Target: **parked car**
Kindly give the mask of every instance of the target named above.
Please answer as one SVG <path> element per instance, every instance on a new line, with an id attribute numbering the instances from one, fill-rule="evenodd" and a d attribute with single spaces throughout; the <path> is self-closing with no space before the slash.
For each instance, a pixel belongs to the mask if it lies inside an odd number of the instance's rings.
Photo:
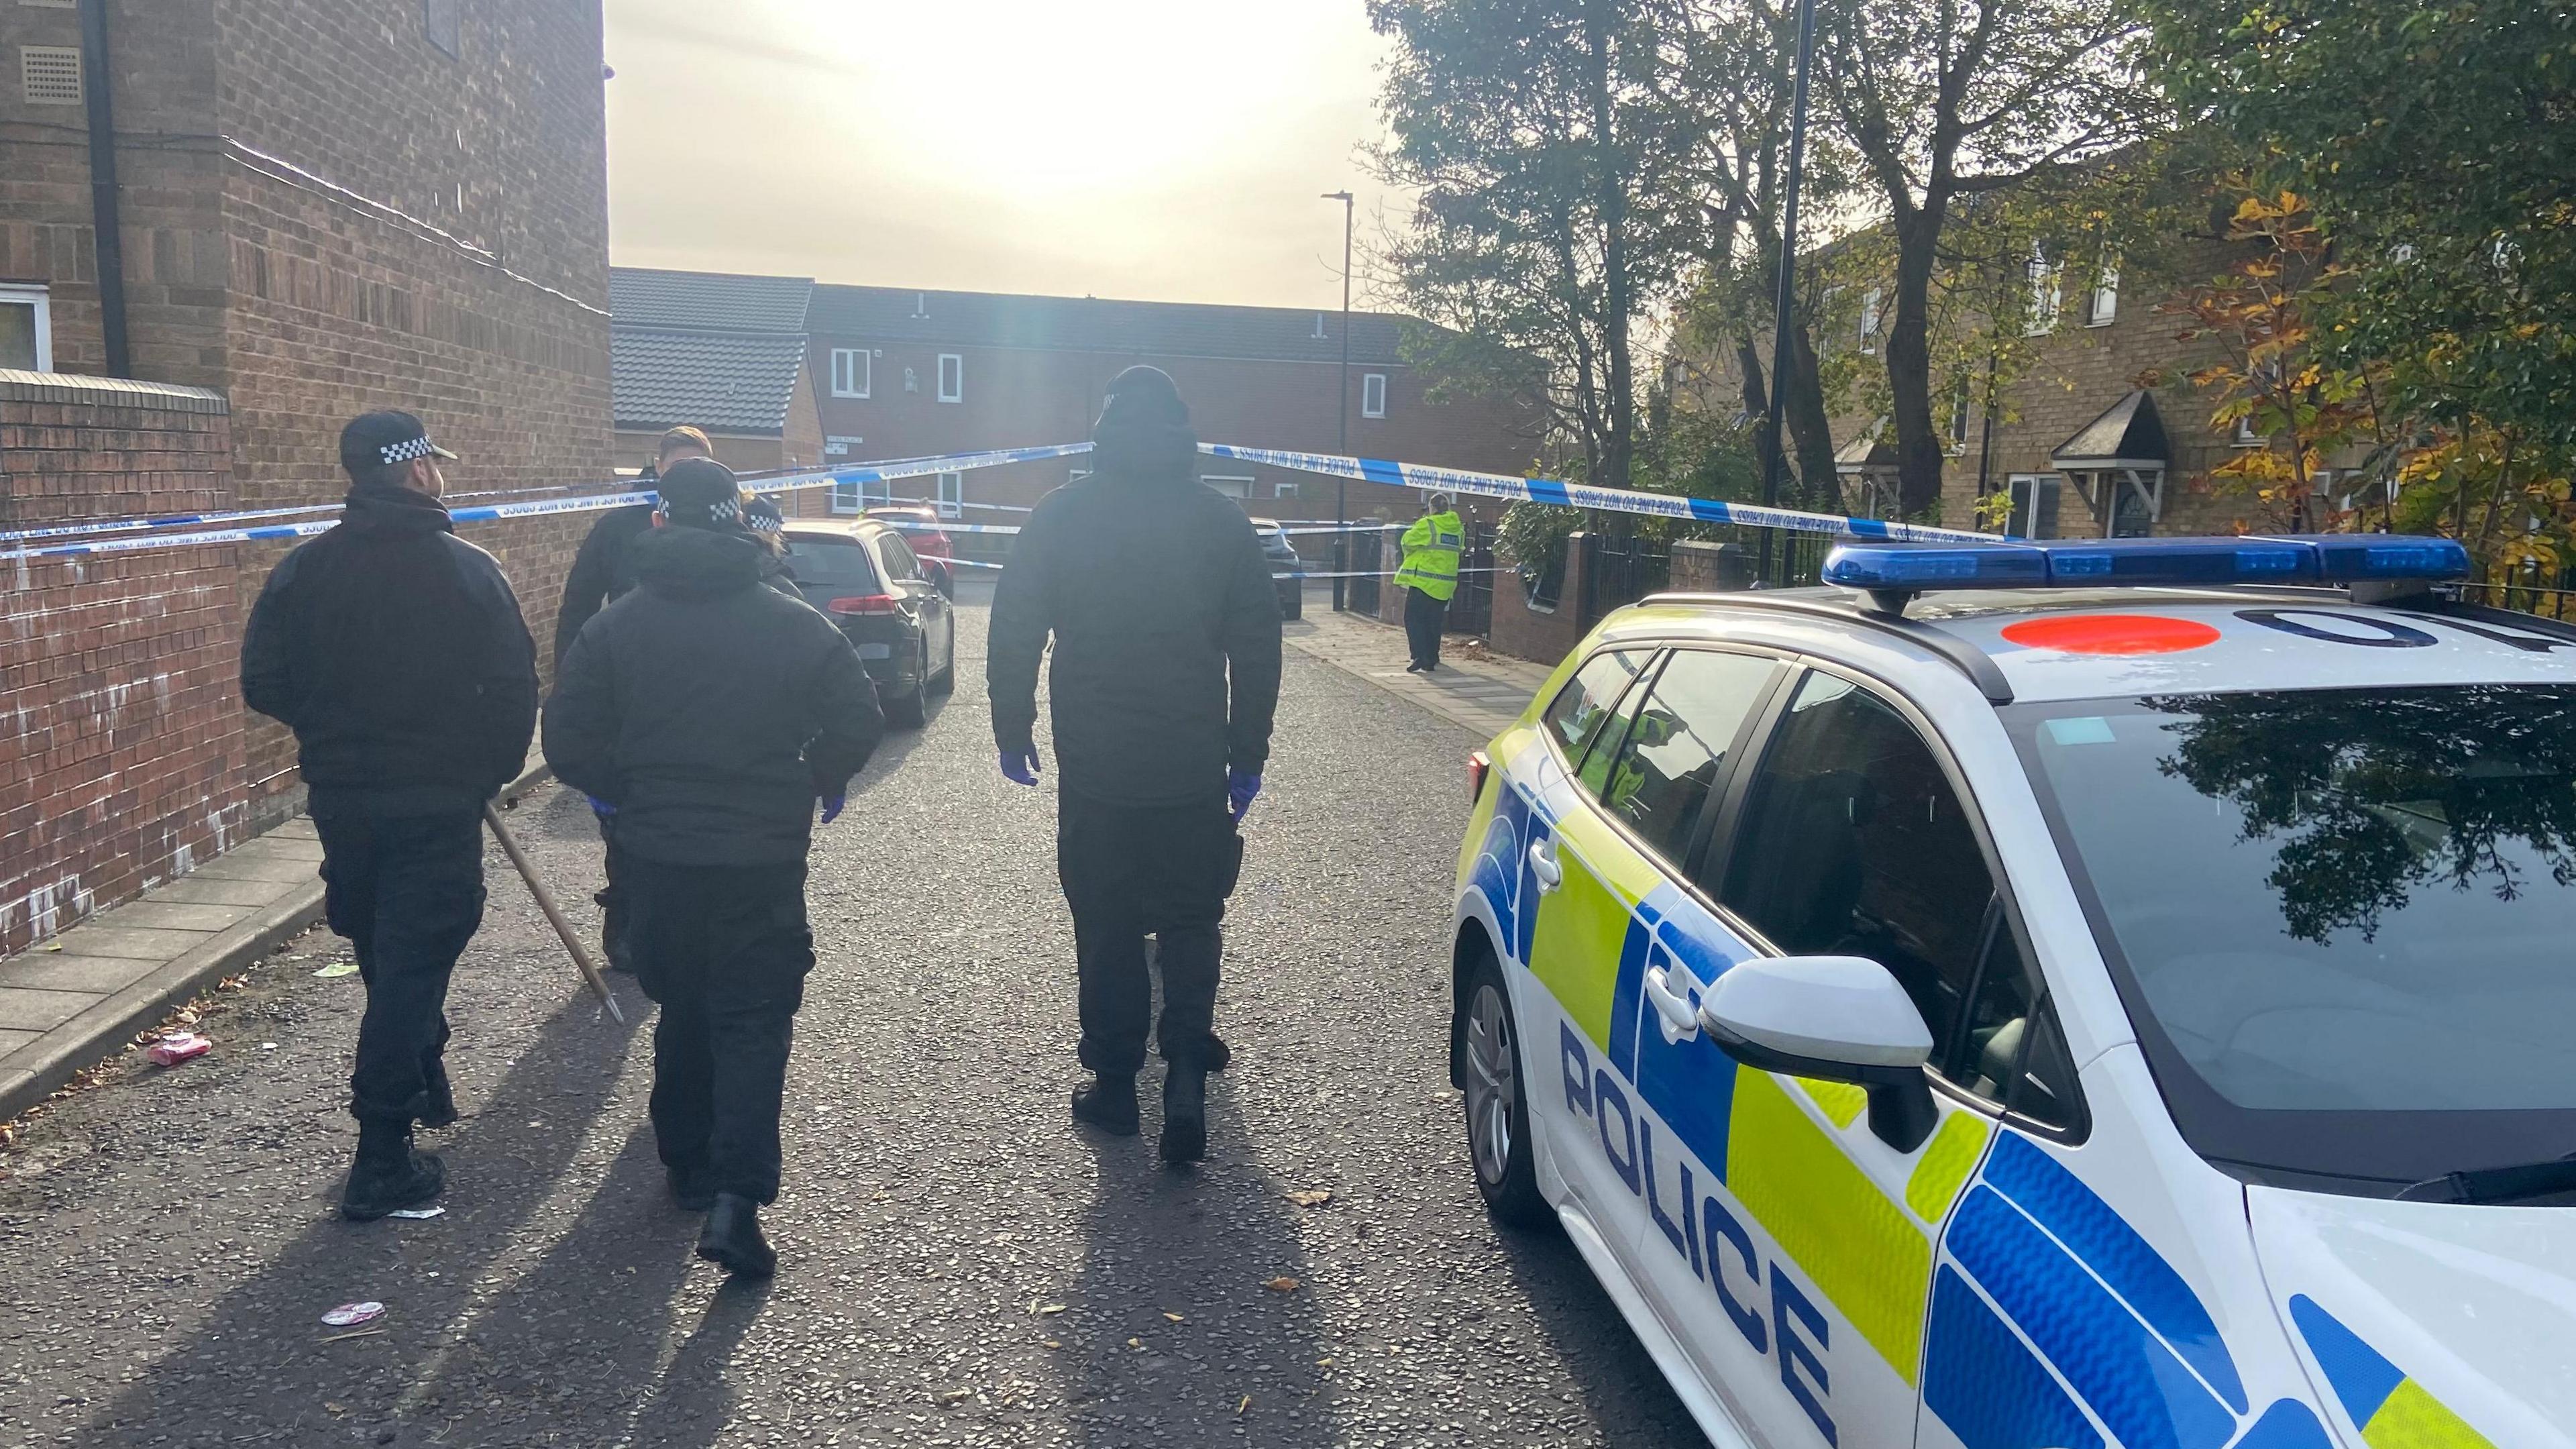
<path id="1" fill-rule="evenodd" d="M 783 532 L 790 568 L 806 601 L 832 618 L 854 644 L 874 681 L 889 723 L 916 728 L 925 722 L 928 697 L 954 687 L 955 623 L 953 605 L 929 577 L 906 537 L 873 517 L 842 521 L 792 520 Z"/>
<path id="2" fill-rule="evenodd" d="M 953 543 L 937 510 L 928 506 L 894 504 L 869 506 L 863 516 L 883 522 L 901 532 L 923 566 L 925 576 L 946 596 L 953 597 Z"/>
<path id="3" fill-rule="evenodd" d="M 1838 547 L 1818 589 L 1659 597 L 1610 615 L 1467 771 L 1474 804 L 1456 887 L 1450 1080 L 1462 1089 L 1473 1177 L 1498 1219 L 1560 1224 L 1716 1445 L 2303 1449 L 2568 1445 L 2576 1414 L 2576 985 L 2567 950 L 2576 933 L 2576 627 L 2455 602 L 2435 586 L 2468 571 L 2454 541 L 2356 536 Z"/>
<path id="4" fill-rule="evenodd" d="M 1255 517 L 1251 522 L 1271 565 L 1278 596 L 1281 617 L 1286 620 L 1301 619 L 1305 566 L 1281 523 Z"/>

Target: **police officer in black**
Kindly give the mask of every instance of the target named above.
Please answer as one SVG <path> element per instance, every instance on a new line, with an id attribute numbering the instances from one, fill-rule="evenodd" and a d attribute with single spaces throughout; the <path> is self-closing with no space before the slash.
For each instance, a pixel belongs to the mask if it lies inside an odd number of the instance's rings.
<path id="1" fill-rule="evenodd" d="M 1270 566 L 1243 511 L 1195 477 L 1196 441 L 1174 382 L 1157 368 L 1137 366 L 1114 379 L 1094 434 L 1093 473 L 1043 499 L 1016 540 L 992 609 L 987 677 L 1002 771 L 1018 784 L 1036 785 L 1035 693 L 1040 663 L 1052 637 L 1051 708 L 1060 779 L 1057 865 L 1075 927 L 1079 976 L 1080 1060 L 1094 1075 L 1072 1098 L 1076 1118 L 1130 1136 L 1141 1128 L 1135 1080 L 1145 1061 L 1149 1025 L 1166 1062 L 1160 1155 L 1177 1164 L 1205 1154 L 1204 1077 L 1228 1056 L 1213 1029 L 1223 907 L 1242 860 L 1238 823 L 1261 786 L 1281 676 L 1281 626 Z M 1165 1003 L 1159 1024 L 1152 1023 L 1146 936 L 1154 935 Z"/>
<path id="2" fill-rule="evenodd" d="M 457 1115 L 442 1053 L 450 1034 L 443 1010 L 453 966 L 479 925 L 484 902 L 481 809 L 521 771 L 535 721 L 537 690 L 533 644 L 509 584 L 492 556 L 453 535 L 439 462 L 456 456 L 432 444 L 417 416 L 388 410 L 357 417 L 341 433 L 341 460 L 352 481 L 340 522 L 278 563 L 254 607 L 243 641 L 242 686 L 248 705 L 293 727 L 311 815 L 323 844 L 328 924 L 352 942 L 367 993 L 350 1086 L 361 1135 L 341 1204 L 344 1216 L 362 1221 L 433 1200 L 444 1187 L 441 1160 L 413 1149 L 413 1126 L 446 1127 Z"/>
<path id="3" fill-rule="evenodd" d="M 610 812 L 621 858 L 620 889 L 631 889 L 631 940 L 639 983 L 659 1005 L 650 1113 L 673 1192 L 684 1207 L 709 1212 L 697 1252 L 736 1273 L 764 1277 L 776 1267 L 756 1210 L 775 1199 L 781 1176 L 780 1112 L 794 1019 L 814 957 L 805 904 L 806 861 L 818 800 L 825 823 L 839 815 L 847 785 L 880 742 L 884 727 L 874 689 L 854 649 L 831 621 L 779 587 L 775 547 L 745 525 L 745 500 L 731 472 L 709 460 L 689 460 L 661 475 L 659 525 L 631 544 L 637 587 L 594 617 L 571 644 L 544 712 L 544 750 L 558 777 Z"/>

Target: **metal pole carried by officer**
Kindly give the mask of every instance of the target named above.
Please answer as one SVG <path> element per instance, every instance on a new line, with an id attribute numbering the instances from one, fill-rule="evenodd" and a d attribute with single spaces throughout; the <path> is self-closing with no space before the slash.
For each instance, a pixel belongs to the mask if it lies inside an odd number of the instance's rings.
<path id="1" fill-rule="evenodd" d="M 570 645 L 544 713 L 544 750 L 557 775 L 613 820 L 636 977 L 659 1006 L 650 1114 L 673 1194 L 684 1207 L 709 1213 L 696 1251 L 739 1275 L 767 1276 L 777 1260 L 759 1228 L 758 1208 L 774 1200 L 782 1176 L 780 1118 L 793 1023 L 814 958 L 804 890 L 818 800 L 824 823 L 839 815 L 847 786 L 881 741 L 885 729 L 874 689 L 853 647 L 833 623 L 789 592 L 775 543 L 746 526 L 746 500 L 729 469 L 701 458 L 677 463 L 660 477 L 657 527 L 630 544 L 636 587 L 589 621 Z"/>
<path id="2" fill-rule="evenodd" d="M 1261 786 L 1281 676 L 1281 627 L 1272 572 L 1248 520 L 1235 503 L 1198 481 L 1187 409 L 1167 374 L 1139 365 L 1113 380 L 1095 432 L 1090 474 L 1042 499 L 1016 539 L 991 612 L 987 679 L 1003 774 L 1024 786 L 1038 784 L 1035 694 L 1041 660 L 1052 637 L 1051 710 L 1059 776 L 1058 870 L 1075 925 L 1079 977 L 1080 1061 L 1094 1077 L 1073 1093 L 1074 1117 L 1122 1136 L 1140 1131 L 1136 1083 L 1152 1027 L 1166 1063 L 1160 1153 L 1169 1162 L 1197 1161 L 1205 1152 L 1204 1077 L 1228 1058 L 1214 1030 L 1223 908 L 1243 859 L 1239 823 Z M 1152 1023 L 1146 936 L 1155 936 L 1164 997 L 1160 1024 Z"/>
<path id="3" fill-rule="evenodd" d="M 1393 581 L 1397 587 L 1409 589 L 1404 616 L 1410 655 L 1407 672 L 1430 672 L 1437 668 L 1448 606 L 1456 592 L 1465 538 L 1464 524 L 1449 493 L 1435 493 L 1428 499 L 1424 514 L 1401 536 L 1402 561 Z"/>
<path id="4" fill-rule="evenodd" d="M 513 592 L 494 558 L 454 535 L 438 461 L 456 456 L 432 444 L 417 416 L 389 410 L 362 415 L 343 428 L 339 455 L 352 484 L 339 523 L 279 561 L 255 604 L 243 639 L 242 686 L 246 703 L 294 729 L 310 809 L 324 852 L 325 911 L 331 929 L 350 939 L 367 992 L 350 1087 L 360 1138 L 340 1206 L 345 1217 L 365 1221 L 430 1202 L 444 1187 L 441 1159 L 413 1150 L 413 1127 L 444 1128 L 458 1117 L 442 1054 L 450 1033 L 443 1010 L 454 965 L 482 920 L 483 807 L 522 770 L 537 711 L 534 648 Z"/>

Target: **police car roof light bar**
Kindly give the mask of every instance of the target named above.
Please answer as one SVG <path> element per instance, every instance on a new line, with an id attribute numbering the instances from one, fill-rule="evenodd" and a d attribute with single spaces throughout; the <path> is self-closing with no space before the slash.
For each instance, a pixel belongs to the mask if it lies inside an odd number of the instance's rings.
<path id="1" fill-rule="evenodd" d="M 2168 587 L 2271 585 L 2373 586 L 2385 592 L 2420 592 L 2469 575 L 2466 548 L 2450 539 L 2394 535 L 2305 535 L 2010 542 L 1987 545 L 1844 543 L 1832 549 L 1819 575 L 1825 583 L 1869 593 L 1880 611 L 1900 615 L 1910 597 L 1925 591 L 2099 586 Z"/>

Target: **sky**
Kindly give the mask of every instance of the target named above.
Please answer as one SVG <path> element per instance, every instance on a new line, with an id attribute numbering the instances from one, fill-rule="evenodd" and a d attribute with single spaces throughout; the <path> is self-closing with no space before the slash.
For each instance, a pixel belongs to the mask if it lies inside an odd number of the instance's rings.
<path id="1" fill-rule="evenodd" d="M 809 276 L 831 283 L 1312 307 L 1340 305 L 1341 208 L 1319 193 L 1353 190 L 1362 241 L 1403 202 L 1369 177 L 1362 150 L 1381 133 L 1374 105 L 1383 43 L 1368 29 L 1363 0 L 1091 0 L 607 0 L 612 256 L 618 264 Z"/>

